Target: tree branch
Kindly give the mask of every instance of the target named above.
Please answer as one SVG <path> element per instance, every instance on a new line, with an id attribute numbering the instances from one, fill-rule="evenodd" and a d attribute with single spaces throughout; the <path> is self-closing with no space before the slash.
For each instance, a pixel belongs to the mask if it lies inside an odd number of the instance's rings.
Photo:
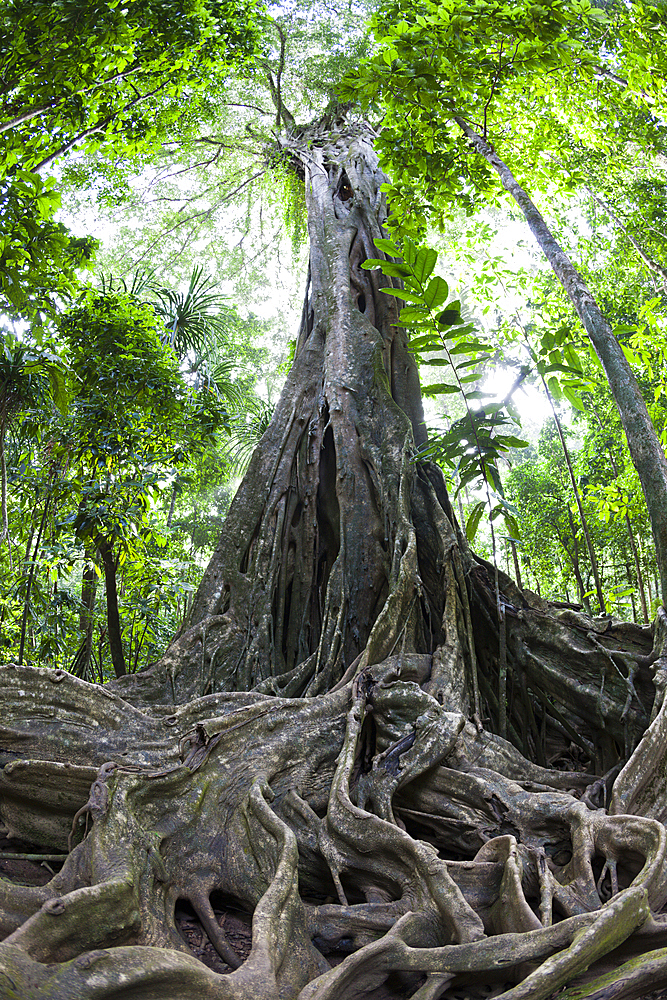
<path id="1" fill-rule="evenodd" d="M 66 143 L 32 168 L 35 172 L 39 172 L 49 165 L 60 156 L 68 152 L 81 141 L 91 135 L 104 130 L 111 123 L 121 115 L 139 103 L 153 96 L 166 86 L 166 80 L 152 91 L 142 95 L 129 102 L 121 109 L 113 113 L 103 120 L 76 135 L 73 139 Z"/>
<path id="2" fill-rule="evenodd" d="M 48 103 L 19 115 L 5 122 L 0 125 L 0 134 L 27 122 L 40 115 L 48 112 L 53 113 L 57 111 L 74 96 L 92 93 L 95 90 L 126 78 L 139 68 L 139 63 L 134 66 L 92 86 L 69 92 L 66 97 L 55 103 Z"/>

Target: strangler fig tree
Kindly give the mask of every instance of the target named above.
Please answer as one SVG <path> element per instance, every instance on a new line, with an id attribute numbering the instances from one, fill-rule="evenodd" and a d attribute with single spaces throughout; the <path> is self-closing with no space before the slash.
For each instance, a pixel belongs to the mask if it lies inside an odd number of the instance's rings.
<path id="1" fill-rule="evenodd" d="M 425 434 L 417 370 L 393 295 L 381 292 L 401 279 L 362 267 L 385 235 L 386 206 L 371 131 L 364 122 L 333 115 L 281 136 L 281 151 L 305 184 L 310 242 L 308 279 L 293 365 L 272 422 L 252 458 L 186 622 L 164 655 L 148 670 L 96 687 L 61 671 L 8 665 L 0 670 L 2 706 L 0 815 L 7 832 L 50 854 L 63 851 L 63 866 L 46 885 L 34 888 L 0 880 L 0 996 L 23 999 L 142 1000 L 196 996 L 213 1000 L 342 1000 L 367 998 L 480 996 L 496 985 L 505 999 L 545 998 L 575 982 L 579 997 L 634 996 L 667 983 L 663 907 L 667 901 L 664 701 L 664 615 L 653 629 L 596 620 L 548 604 L 498 574 L 505 626 L 506 705 L 499 706 L 500 627 L 492 566 L 474 556 L 456 524 L 441 471 L 419 457 Z M 184 912 L 219 958 L 206 965 L 183 931 Z M 239 910 L 253 919 L 248 957 L 230 931 Z M 509 740 L 493 735 L 503 710 Z"/>

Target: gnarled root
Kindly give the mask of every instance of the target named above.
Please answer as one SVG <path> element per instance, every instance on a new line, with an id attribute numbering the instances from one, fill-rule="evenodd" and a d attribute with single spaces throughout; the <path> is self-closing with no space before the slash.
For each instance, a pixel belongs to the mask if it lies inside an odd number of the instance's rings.
<path id="1" fill-rule="evenodd" d="M 665 966 L 666 925 L 648 916 L 666 901 L 665 827 L 653 817 L 611 815 L 590 807 L 567 788 L 583 791 L 593 777 L 555 772 L 529 763 L 508 743 L 481 731 L 425 693 L 422 660 L 400 655 L 363 670 L 350 685 L 313 700 L 213 696 L 175 711 L 164 726 L 169 742 L 166 767 L 126 765 L 121 758 L 101 767 L 78 808 L 88 815 L 88 832 L 50 884 L 38 889 L 0 883 L 0 914 L 7 938 L 0 947 L 0 982 L 8 997 L 35 998 L 137 998 L 199 996 L 224 1000 L 343 1000 L 371 993 L 396 971 L 412 977 L 418 1000 L 444 998 L 463 981 L 513 983 L 505 997 L 544 997 L 581 976 L 614 951 L 628 970 L 627 998 Z M 251 955 L 243 962 L 217 922 L 212 897 L 216 892 L 235 899 L 253 916 Z M 206 935 L 230 970 L 225 976 L 204 967 L 180 935 L 174 912 L 179 899 L 190 902 Z M 353 952 L 331 969 L 326 954 Z M 31 800 L 25 798 L 21 822 L 29 826 Z"/>

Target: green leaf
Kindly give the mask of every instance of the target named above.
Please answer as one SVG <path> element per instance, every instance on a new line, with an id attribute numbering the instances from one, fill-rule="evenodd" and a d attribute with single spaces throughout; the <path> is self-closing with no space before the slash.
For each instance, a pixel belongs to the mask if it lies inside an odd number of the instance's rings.
<path id="1" fill-rule="evenodd" d="M 483 513 L 485 508 L 485 503 L 481 501 L 477 503 L 468 517 L 466 525 L 466 536 L 469 542 L 473 542 Z"/>
<path id="2" fill-rule="evenodd" d="M 438 326 L 455 326 L 461 323 L 460 309 L 447 308 L 438 315 L 437 320 Z"/>
<path id="3" fill-rule="evenodd" d="M 421 347 L 413 348 L 411 344 L 408 349 L 412 350 L 415 355 L 421 355 L 437 353 L 442 354 L 444 350 L 442 344 L 435 341 Z M 426 364 L 431 364 L 432 360 L 424 357 L 423 362 Z M 446 363 L 450 363 L 449 358 Z"/>
<path id="4" fill-rule="evenodd" d="M 376 248 L 388 254 L 393 257 L 401 257 L 401 250 L 396 244 L 396 243 L 388 239 L 382 238 L 373 239 Z"/>
<path id="5" fill-rule="evenodd" d="M 423 304 L 424 301 L 422 295 L 415 292 L 408 291 L 404 289 L 400 289 L 391 287 L 384 287 L 379 290 L 386 294 L 392 295 L 403 300 Z"/>
<path id="6" fill-rule="evenodd" d="M 413 272 L 416 279 L 423 284 L 433 271 L 437 260 L 437 252 L 431 248 L 421 248 L 417 253 L 413 268 Z"/>
<path id="7" fill-rule="evenodd" d="M 457 371 L 470 367 L 474 365 L 476 366 L 485 361 L 490 359 L 492 356 L 488 354 L 484 355 L 481 355 L 477 357 L 459 362 L 455 367 Z M 484 376 L 481 371 L 478 373 L 480 378 Z"/>
<path id="8" fill-rule="evenodd" d="M 403 254 L 403 258 L 406 264 L 411 267 L 414 265 L 417 254 L 417 247 L 409 237 L 404 240 Z"/>
<path id="9" fill-rule="evenodd" d="M 471 354 L 479 350 L 485 350 L 489 347 L 480 341 L 461 341 L 450 348 L 450 354 Z"/>
<path id="10" fill-rule="evenodd" d="M 524 448 L 529 447 L 529 442 L 512 435 L 496 435 L 495 441 L 511 448 Z"/>
<path id="11" fill-rule="evenodd" d="M 407 325 L 415 321 L 419 322 L 428 318 L 428 314 L 424 308 L 419 306 L 408 306 L 403 308 L 402 308 L 399 314 L 399 323 Z M 432 340 L 432 334 L 430 338 Z"/>
<path id="12" fill-rule="evenodd" d="M 430 281 L 424 295 L 425 304 L 431 309 L 445 302 L 449 293 L 448 283 L 441 276 L 435 276 Z"/>
<path id="13" fill-rule="evenodd" d="M 432 334 L 424 334 L 420 336 L 410 338 L 409 345 L 410 349 L 414 351 L 431 350 L 442 350 L 442 343 L 438 340 L 434 338 Z"/>
<path id="14" fill-rule="evenodd" d="M 459 326 L 453 329 L 446 334 L 447 339 L 456 339 L 465 336 L 473 332 L 474 328 L 473 322 L 462 326 Z M 485 345 L 485 349 L 488 349 L 488 345 Z"/>
<path id="15" fill-rule="evenodd" d="M 562 387 L 563 394 L 573 407 L 581 412 L 586 412 L 586 408 L 579 394 L 577 393 L 571 388 L 567 386 Z"/>
<path id="16" fill-rule="evenodd" d="M 66 415 L 68 408 L 68 397 L 66 380 L 62 371 L 55 365 L 49 365 L 47 371 L 50 383 L 51 395 L 56 406 L 62 415 Z"/>
<path id="17" fill-rule="evenodd" d="M 422 387 L 422 395 L 433 396 L 440 394 L 445 394 L 460 393 L 460 388 L 456 385 L 441 383 L 436 383 L 428 385 Z"/>
<path id="18" fill-rule="evenodd" d="M 566 361 L 572 370 L 581 373 L 582 369 L 582 364 L 578 354 L 571 343 L 566 343 L 563 348 L 563 354 Z"/>
<path id="19" fill-rule="evenodd" d="M 490 463 L 485 463 L 485 469 L 488 477 L 496 490 L 502 490 L 502 485 L 499 473 L 495 465 Z"/>
<path id="20" fill-rule="evenodd" d="M 482 477 L 480 469 L 478 465 L 472 465 L 474 466 L 466 467 L 466 472 L 459 471 L 459 482 L 456 491 L 457 495 L 468 485 L 474 482 L 482 482 Z"/>
<path id="21" fill-rule="evenodd" d="M 562 390 L 560 384 L 555 376 L 551 376 L 547 381 L 548 386 L 550 391 L 554 397 L 559 401 L 562 397 Z"/>
<path id="22" fill-rule="evenodd" d="M 409 279 L 412 277 L 412 273 L 410 269 L 404 265 L 391 261 L 381 261 L 379 266 L 383 274 L 388 276 L 397 277 L 403 279 Z"/>
<path id="23" fill-rule="evenodd" d="M 520 529 L 517 521 L 515 517 L 504 510 L 504 520 L 512 535 L 511 541 L 517 542 L 521 537 Z"/>

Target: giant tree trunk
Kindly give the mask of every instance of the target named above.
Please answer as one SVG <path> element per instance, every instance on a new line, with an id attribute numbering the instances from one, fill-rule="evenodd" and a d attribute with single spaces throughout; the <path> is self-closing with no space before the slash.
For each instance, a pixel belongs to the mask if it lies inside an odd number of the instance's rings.
<path id="1" fill-rule="evenodd" d="M 42 889 L 0 883 L 0 995 L 38 998 L 293 1000 L 452 996 L 460 984 L 469 996 L 492 983 L 506 984 L 505 1000 L 547 997 L 591 967 L 597 976 L 630 959 L 634 964 L 614 978 L 624 997 L 625 983 L 667 984 L 667 926 L 658 915 L 667 898 L 664 753 L 667 710 L 660 704 L 637 752 L 630 754 L 646 727 L 653 694 L 649 664 L 664 677 L 665 619 L 660 618 L 654 654 L 651 629 L 602 623 L 552 607 L 499 574 L 506 621 L 510 743 L 492 734 L 504 709 L 498 702 L 498 626 L 492 567 L 472 555 L 458 530 L 438 468 L 415 462 L 415 443 L 425 439 L 417 373 L 379 273 L 360 270 L 385 219 L 380 175 L 365 129 L 338 128 L 330 121 L 291 137 L 285 148 L 305 175 L 311 244 L 308 286 L 294 365 L 273 421 L 250 464 L 185 627 L 158 664 L 99 689 L 60 671 L 8 666 L 0 671 L 3 694 L 1 816 L 10 834 L 50 851 L 71 848 L 61 872 Z M 178 931 L 186 903 L 221 958 L 218 972 L 201 963 Z M 252 914 L 252 949 L 244 962 L 217 917 L 234 906 Z M 630 755 L 610 795 L 612 775 Z"/>

